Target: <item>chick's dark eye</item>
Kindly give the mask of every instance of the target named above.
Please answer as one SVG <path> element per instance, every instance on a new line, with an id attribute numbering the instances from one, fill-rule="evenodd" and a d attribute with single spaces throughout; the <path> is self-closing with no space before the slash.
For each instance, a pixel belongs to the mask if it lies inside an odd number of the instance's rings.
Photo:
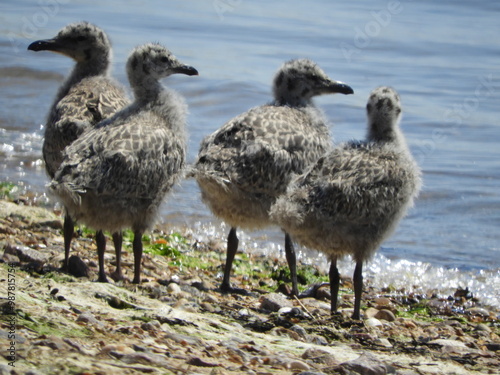
<path id="1" fill-rule="evenodd" d="M 166 63 L 168 62 L 168 58 L 166 56 L 162 56 L 161 58 L 161 62 Z"/>
<path id="2" fill-rule="evenodd" d="M 80 42 L 86 40 L 86 37 L 84 36 L 78 36 L 77 38 L 76 36 L 76 41 Z"/>

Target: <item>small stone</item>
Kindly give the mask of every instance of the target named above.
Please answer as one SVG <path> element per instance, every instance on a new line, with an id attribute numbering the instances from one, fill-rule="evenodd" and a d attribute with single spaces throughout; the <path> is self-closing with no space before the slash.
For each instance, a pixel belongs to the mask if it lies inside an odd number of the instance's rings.
<path id="1" fill-rule="evenodd" d="M 101 350 L 101 354 L 118 353 L 122 354 L 123 355 L 136 353 L 133 349 L 128 346 L 121 344 L 111 344 L 104 346 Z"/>
<path id="2" fill-rule="evenodd" d="M 269 334 L 279 336 L 286 336 L 296 341 L 303 341 L 303 338 L 296 332 L 286 328 L 282 327 L 274 327 L 276 328 L 272 328 Z"/>
<path id="3" fill-rule="evenodd" d="M 451 310 L 452 302 L 442 298 L 435 298 L 428 301 L 427 305 L 428 307 L 441 313 L 444 313 Z"/>
<path id="4" fill-rule="evenodd" d="M 331 295 L 329 287 L 321 287 L 317 289 L 316 293 L 315 298 L 319 300 L 331 300 Z"/>
<path id="5" fill-rule="evenodd" d="M 200 305 L 202 309 L 208 312 L 212 313 L 216 311 L 215 307 L 210 303 L 206 302 L 202 302 Z"/>
<path id="6" fill-rule="evenodd" d="M 89 277 L 89 268 L 81 258 L 75 255 L 73 255 L 69 257 L 68 264 L 68 273 L 76 277 Z"/>
<path id="7" fill-rule="evenodd" d="M 372 354 L 367 353 L 363 353 L 361 356 L 351 361 L 345 362 L 339 365 L 340 373 L 348 373 L 378 375 L 387 375 L 387 366 L 375 356 Z"/>
<path id="8" fill-rule="evenodd" d="M 207 281 L 205 280 L 201 281 L 195 281 L 191 283 L 191 286 L 201 291 L 206 292 L 212 289 L 214 289 L 214 286 Z"/>
<path id="9" fill-rule="evenodd" d="M 487 317 L 490 315 L 489 311 L 483 308 L 475 307 L 473 307 L 466 310 L 466 313 L 473 316 L 478 316 Z"/>
<path id="10" fill-rule="evenodd" d="M 138 352 L 128 353 L 121 355 L 121 353 L 113 353 L 109 353 L 115 356 L 125 363 L 130 364 L 137 364 L 157 366 L 161 367 L 170 368 L 168 360 L 166 357 L 158 354 L 150 353 Z"/>
<path id="11" fill-rule="evenodd" d="M 167 288 L 167 292 L 171 294 L 180 294 L 182 291 L 180 287 L 177 283 L 173 283 L 173 282 L 169 284 Z"/>
<path id="12" fill-rule="evenodd" d="M 384 338 L 379 338 L 374 341 L 375 344 L 378 345 L 385 347 L 390 348 L 393 346 L 388 339 Z"/>
<path id="13" fill-rule="evenodd" d="M 145 331 L 150 331 L 157 330 L 161 329 L 161 326 L 158 321 L 155 321 L 159 324 L 157 325 L 152 322 L 146 322 L 141 324 L 141 329 L 143 329 Z"/>
<path id="14" fill-rule="evenodd" d="M 218 367 L 219 365 L 220 364 L 205 361 L 198 357 L 192 357 L 194 358 L 190 358 L 186 363 L 193 366 L 202 367 Z"/>
<path id="15" fill-rule="evenodd" d="M 375 318 L 385 320 L 389 322 L 395 321 L 396 319 L 395 315 L 389 310 L 385 309 L 381 309 L 375 316 Z"/>
<path id="16" fill-rule="evenodd" d="M 174 283 L 179 284 L 181 282 L 181 278 L 177 275 L 173 275 L 171 278 L 171 282 Z"/>
<path id="17" fill-rule="evenodd" d="M 219 303 L 219 299 L 214 295 L 211 294 L 207 294 L 204 298 L 203 302 L 207 302 L 213 304 L 217 304 Z"/>
<path id="18" fill-rule="evenodd" d="M 0 228 L 0 233 L 2 234 L 15 235 L 18 231 L 18 229 L 14 228 L 12 228 L 8 226 L 1 225 Z"/>
<path id="19" fill-rule="evenodd" d="M 328 342 L 326 338 L 322 336 L 314 334 L 310 335 L 307 335 L 307 342 L 317 345 L 321 346 L 325 346 L 328 345 Z"/>
<path id="20" fill-rule="evenodd" d="M 11 373 L 11 367 L 6 364 L 0 364 L 0 375 L 10 375 Z"/>
<path id="21" fill-rule="evenodd" d="M 381 326 L 383 325 L 381 321 L 376 318 L 368 318 L 370 319 L 366 319 L 365 322 L 366 326 L 371 327 Z"/>
<path id="22" fill-rule="evenodd" d="M 25 246 L 15 246 L 8 244 L 5 247 L 4 253 L 14 255 L 18 257 L 21 262 L 32 263 L 42 265 L 47 262 L 48 259 L 46 255 L 38 251 Z"/>
<path id="23" fill-rule="evenodd" d="M 63 341 L 74 349 L 80 352 L 84 352 L 84 348 L 75 340 L 68 338 L 64 338 Z"/>
<path id="24" fill-rule="evenodd" d="M 28 371 L 23 374 L 25 375 L 43 375 L 42 373 L 36 370 L 32 369 L 28 370 Z"/>
<path id="25" fill-rule="evenodd" d="M 391 304 L 391 300 L 389 298 L 383 297 L 379 297 L 381 298 L 376 298 L 374 302 L 377 304 L 377 309 L 381 309 L 385 307 L 387 307 Z"/>
<path id="26" fill-rule="evenodd" d="M 376 317 L 376 316 L 379 311 L 378 309 L 371 307 L 370 307 L 365 310 L 364 314 L 367 319 L 370 318 Z"/>
<path id="27" fill-rule="evenodd" d="M 406 328 L 411 329 L 412 329 L 412 330 L 417 328 L 417 327 L 416 323 L 411 320 L 404 320 L 403 324 Z"/>
<path id="28" fill-rule="evenodd" d="M 132 349 L 136 352 L 146 352 L 148 351 L 146 347 L 135 344 L 132 344 Z"/>
<path id="29" fill-rule="evenodd" d="M 320 349 L 314 348 L 309 348 L 302 354 L 301 358 L 317 364 L 325 365 L 331 367 L 339 364 L 339 363 L 332 354 L 326 351 Z"/>
<path id="30" fill-rule="evenodd" d="M 307 333 L 305 329 L 301 326 L 297 324 L 295 324 L 289 329 L 295 332 L 301 336 L 301 337 L 305 339 L 307 337 Z"/>
<path id="31" fill-rule="evenodd" d="M 94 315 L 89 312 L 82 312 L 78 317 L 76 321 L 90 324 L 99 324 L 99 322 L 95 317 Z"/>
<path id="32" fill-rule="evenodd" d="M 246 317 L 251 315 L 249 310 L 247 308 L 243 308 L 238 311 L 238 315 L 241 317 Z"/>
<path id="33" fill-rule="evenodd" d="M 442 346 L 441 351 L 445 353 L 466 353 L 470 352 L 470 348 L 467 347 L 464 342 L 456 340 L 446 339 L 437 339 L 429 342 L 428 344 L 434 344 Z"/>
<path id="34" fill-rule="evenodd" d="M 477 331 L 491 332 L 491 328 L 488 325 L 481 323 L 475 326 L 474 330 Z"/>
<path id="35" fill-rule="evenodd" d="M 293 307 L 292 301 L 288 300 L 283 294 L 277 293 L 269 293 L 269 294 L 262 296 L 260 300 L 261 305 L 259 306 L 263 309 L 268 311 L 275 312 L 279 311 L 282 307 Z"/>
<path id="36" fill-rule="evenodd" d="M 287 368 L 293 371 L 308 371 L 310 368 L 311 367 L 302 361 L 294 360 L 287 364 Z"/>
<path id="37" fill-rule="evenodd" d="M 283 307 L 278 310 L 278 314 L 283 315 L 285 315 L 291 313 L 292 309 L 292 307 L 288 306 L 284 306 L 286 307 Z"/>
<path id="38" fill-rule="evenodd" d="M 62 338 L 55 336 L 51 336 L 46 339 L 41 340 L 33 343 L 35 344 L 33 345 L 44 346 L 50 347 L 52 350 L 67 351 L 70 349 L 69 345 L 64 342 Z"/>
<path id="39" fill-rule="evenodd" d="M 2 259 L 4 263 L 14 264 L 18 265 L 20 262 L 19 258 L 15 255 L 4 252 Z"/>
<path id="40" fill-rule="evenodd" d="M 44 227 L 48 227 L 50 228 L 60 230 L 58 229 L 63 229 L 63 225 L 61 221 L 62 220 L 47 220 L 49 221 L 45 221 L 38 223 L 39 226 Z"/>
<path id="41" fill-rule="evenodd" d="M 194 346 L 203 345 L 204 343 L 202 339 L 194 336 L 191 336 L 179 333 L 171 332 L 166 332 L 165 337 L 169 338 L 178 343 L 185 346 Z"/>
<path id="42" fill-rule="evenodd" d="M 500 343 L 490 343 L 485 345 L 488 350 L 493 351 L 500 351 Z"/>

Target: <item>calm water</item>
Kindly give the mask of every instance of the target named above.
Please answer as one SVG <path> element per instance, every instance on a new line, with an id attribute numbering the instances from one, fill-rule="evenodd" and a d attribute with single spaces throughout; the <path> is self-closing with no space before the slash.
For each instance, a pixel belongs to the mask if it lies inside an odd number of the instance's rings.
<path id="1" fill-rule="evenodd" d="M 41 149 L 44 119 L 58 87 L 73 63 L 68 59 L 54 54 L 25 51 L 32 40 L 51 37 L 67 23 L 86 19 L 107 30 L 114 46 L 114 75 L 126 85 L 124 66 L 128 54 L 134 46 L 150 41 L 162 42 L 181 59 L 199 70 L 200 77 L 174 76 L 163 82 L 184 95 L 190 107 L 189 126 L 189 161 L 194 160 L 200 140 L 237 114 L 270 100 L 270 83 L 274 73 L 284 60 L 306 56 L 314 60 L 333 78 L 347 82 L 355 89 L 355 96 L 324 96 L 316 101 L 332 122 L 332 133 L 336 141 L 365 137 L 364 107 L 370 90 L 380 85 L 391 85 L 401 93 L 404 109 L 403 128 L 411 147 L 424 172 L 424 190 L 415 207 L 367 268 L 367 273 L 376 283 L 427 289 L 439 285 L 439 291 L 445 293 L 458 286 L 467 286 L 492 305 L 500 306 L 500 127 L 498 116 L 500 94 L 499 35 L 500 3 L 493 0 L 470 4 L 466 1 L 374 2 L 366 0 L 332 5 L 330 1 L 288 1 L 286 7 L 275 2 L 239 0 L 139 1 L 131 5 L 115 1 L 37 0 L 2 1 L 0 8 L 0 180 L 20 182 L 28 189 L 38 193 L 41 201 L 52 204 L 43 194 L 47 180 L 41 160 Z M 184 181 L 164 206 L 162 220 L 176 226 L 191 228 L 196 236 L 224 239 L 228 229 L 212 217 L 199 199 L 199 193 L 195 181 Z M 276 228 L 264 232 L 243 234 L 243 248 L 261 251 L 283 252 L 282 235 Z M 340 271 L 351 275 L 353 265 L 346 259 Z M 313 259 L 317 254 L 302 253 L 303 259 Z"/>

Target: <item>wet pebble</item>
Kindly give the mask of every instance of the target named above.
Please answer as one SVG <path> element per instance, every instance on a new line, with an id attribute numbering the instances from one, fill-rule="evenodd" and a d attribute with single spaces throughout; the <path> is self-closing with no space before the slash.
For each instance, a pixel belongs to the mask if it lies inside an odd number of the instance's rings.
<path id="1" fill-rule="evenodd" d="M 304 362 L 298 360 L 294 360 L 290 362 L 289 362 L 286 367 L 291 370 L 294 371 L 306 371 L 310 370 L 310 366 L 308 365 Z"/>
<path id="2" fill-rule="evenodd" d="M 99 354 L 106 354 L 115 353 L 115 357 L 117 352 L 118 353 L 122 355 L 127 354 L 132 354 L 136 352 L 130 347 L 126 345 L 120 344 L 109 344 L 101 348 L 101 353 Z"/>
<path id="3" fill-rule="evenodd" d="M 325 346 L 329 344 L 328 340 L 324 337 L 319 335 L 313 334 L 307 336 L 307 342 L 311 343 L 316 345 Z"/>
<path id="4" fill-rule="evenodd" d="M 165 337 L 166 337 L 180 344 L 185 346 L 189 345 L 192 346 L 196 346 L 204 344 L 203 340 L 199 338 L 174 332 L 166 332 Z"/>
<path id="5" fill-rule="evenodd" d="M 316 292 L 315 298 L 316 298 L 320 300 L 331 300 L 331 294 L 329 288 L 330 287 L 320 287 Z"/>
<path id="6" fill-rule="evenodd" d="M 301 357 L 306 360 L 311 361 L 314 363 L 327 366 L 327 367 L 331 367 L 339 364 L 339 363 L 332 354 L 326 351 L 316 348 L 309 348 L 303 353 Z"/>
<path id="7" fill-rule="evenodd" d="M 364 312 L 364 314 L 367 319 L 370 318 L 374 318 L 377 314 L 380 311 L 377 309 L 372 307 L 368 307 Z"/>
<path id="8" fill-rule="evenodd" d="M 14 255 L 18 257 L 21 262 L 34 263 L 42 265 L 48 261 L 48 257 L 43 253 L 25 246 L 19 246 L 7 244 L 4 249 L 4 253 Z"/>
<path id="9" fill-rule="evenodd" d="M 64 342 L 62 338 L 55 336 L 49 336 L 51 337 L 37 341 L 33 343 L 34 345 L 45 346 L 49 347 L 54 350 L 62 351 L 66 351 L 70 350 L 70 346 Z"/>
<path id="10" fill-rule="evenodd" d="M 2 259 L 4 263 L 17 264 L 21 263 L 20 262 L 19 258 L 15 255 L 6 253 L 4 252 Z"/>
<path id="11" fill-rule="evenodd" d="M 89 277 L 89 268 L 85 262 L 79 257 L 75 255 L 73 255 L 69 257 L 68 262 L 68 273 L 76 277 Z"/>
<path id="12" fill-rule="evenodd" d="M 375 318 L 368 318 L 370 319 L 366 319 L 365 322 L 366 326 L 371 327 L 373 327 L 382 326 L 383 324 L 379 319 Z"/>
<path id="13" fill-rule="evenodd" d="M 476 331 L 491 332 L 491 328 L 488 325 L 480 323 L 481 324 L 477 324 L 474 329 Z"/>
<path id="14" fill-rule="evenodd" d="M 471 308 L 470 308 L 465 311 L 467 315 L 468 314 L 474 316 L 489 317 L 490 313 L 489 311 L 483 308 L 477 307 L 473 307 Z"/>
<path id="15" fill-rule="evenodd" d="M 379 297 L 374 300 L 374 302 L 377 306 L 376 307 L 377 309 L 381 309 L 386 308 L 392 304 L 392 302 L 389 298 L 385 297 Z"/>
<path id="16" fill-rule="evenodd" d="M 10 375 L 11 373 L 11 367 L 6 364 L 0 364 L 0 375 Z"/>
<path id="17" fill-rule="evenodd" d="M 301 326 L 297 324 L 295 324 L 289 329 L 295 332 L 300 336 L 305 339 L 307 338 L 307 333 L 305 329 Z"/>
<path id="18" fill-rule="evenodd" d="M 392 311 L 385 309 L 381 309 L 383 310 L 379 310 L 374 317 L 380 320 L 384 320 L 390 322 L 392 322 L 396 320 L 395 314 L 391 312 Z"/>
<path id="19" fill-rule="evenodd" d="M 161 329 L 161 325 L 159 321 L 157 320 L 151 320 L 153 321 L 142 323 L 141 325 L 141 329 L 145 330 L 143 331 L 148 331 L 159 330 Z"/>
<path id="20" fill-rule="evenodd" d="M 375 356 L 369 353 L 363 353 L 361 356 L 353 360 L 342 363 L 338 366 L 339 373 L 346 373 L 378 375 L 385 375 L 388 373 L 388 369 L 384 362 L 380 360 Z"/>
<path id="21" fill-rule="evenodd" d="M 24 375 L 43 375 L 43 373 L 38 371 L 39 370 L 31 369 L 24 373 Z"/>
<path id="22" fill-rule="evenodd" d="M 168 360 L 165 356 L 160 355 L 151 353 L 137 352 L 128 353 L 122 354 L 120 353 L 116 356 L 117 353 L 112 353 L 123 362 L 129 364 L 136 364 L 134 363 L 147 364 L 166 368 L 170 368 Z"/>
<path id="23" fill-rule="evenodd" d="M 379 338 L 374 341 L 374 342 L 377 346 L 378 345 L 385 347 L 390 348 L 393 346 L 388 339 L 384 338 Z"/>
<path id="24" fill-rule="evenodd" d="M 276 312 L 285 307 L 293 307 L 293 303 L 282 294 L 280 293 L 269 293 L 269 294 L 262 296 L 260 300 L 260 308 L 267 311 Z"/>
<path id="25" fill-rule="evenodd" d="M 217 312 L 216 306 L 215 308 L 211 303 L 207 302 L 202 302 L 200 305 L 201 308 L 206 311 L 212 313 Z"/>
<path id="26" fill-rule="evenodd" d="M 77 322 L 81 322 L 91 324 L 98 324 L 100 323 L 95 317 L 92 313 L 88 312 L 84 312 L 80 314 L 76 320 Z"/>
<path id="27" fill-rule="evenodd" d="M 177 295 L 175 294 L 180 294 L 182 291 L 181 287 L 176 283 L 172 282 L 167 287 L 167 292 L 170 294 Z"/>
<path id="28" fill-rule="evenodd" d="M 470 349 L 466 346 L 464 342 L 456 340 L 450 339 L 437 339 L 430 341 L 429 344 L 441 345 L 441 351 L 447 353 L 466 353 L 470 352 Z"/>

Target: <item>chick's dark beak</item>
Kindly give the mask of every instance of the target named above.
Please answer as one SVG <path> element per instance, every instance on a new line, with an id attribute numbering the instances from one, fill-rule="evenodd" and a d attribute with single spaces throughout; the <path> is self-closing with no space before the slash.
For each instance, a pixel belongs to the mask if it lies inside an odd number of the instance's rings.
<path id="1" fill-rule="evenodd" d="M 54 39 L 47 39 L 45 40 L 39 40 L 34 42 L 29 45 L 27 49 L 33 51 L 56 51 L 56 52 L 60 50 L 60 44 Z"/>
<path id="2" fill-rule="evenodd" d="M 175 74 L 176 73 L 184 74 L 189 76 L 198 75 L 198 71 L 193 67 L 185 65 L 181 65 L 183 66 L 176 67 L 174 70 Z"/>
<path id="3" fill-rule="evenodd" d="M 334 93 L 339 93 L 347 95 L 349 94 L 353 94 L 354 92 L 352 88 L 348 85 L 342 82 L 338 81 L 334 81 L 328 86 L 329 92 Z"/>

